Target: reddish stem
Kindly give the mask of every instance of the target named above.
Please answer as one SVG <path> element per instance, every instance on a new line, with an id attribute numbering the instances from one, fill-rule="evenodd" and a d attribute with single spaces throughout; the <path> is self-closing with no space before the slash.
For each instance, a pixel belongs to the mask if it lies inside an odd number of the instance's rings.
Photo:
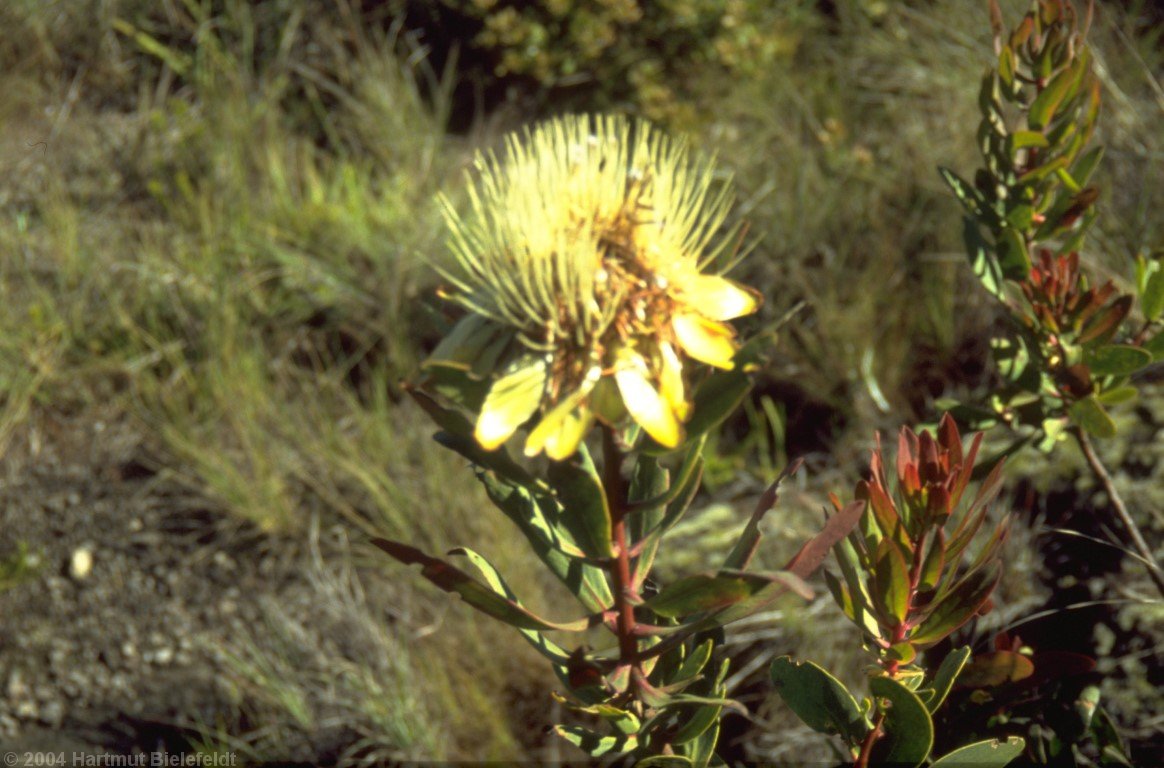
<path id="1" fill-rule="evenodd" d="M 640 668 L 637 659 L 636 623 L 631 596 L 630 551 L 627 544 L 626 519 L 626 486 L 621 474 L 622 453 L 618 446 L 613 428 L 603 426 L 602 433 L 604 460 L 604 484 L 612 525 L 612 542 L 616 557 L 611 564 L 611 574 L 614 585 L 614 610 L 617 617 L 615 632 L 618 638 L 621 663 L 632 665 L 632 670 Z M 634 674 L 631 678 L 634 687 Z"/>

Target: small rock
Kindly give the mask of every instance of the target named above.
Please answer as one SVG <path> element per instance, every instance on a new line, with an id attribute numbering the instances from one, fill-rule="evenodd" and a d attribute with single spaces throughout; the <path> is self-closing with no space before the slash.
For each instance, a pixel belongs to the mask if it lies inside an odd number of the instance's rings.
<path id="1" fill-rule="evenodd" d="M 66 497 L 66 504 L 71 507 L 74 507 L 79 505 L 81 501 L 81 497 L 79 493 L 74 491 L 69 493 Z"/>
<path id="2" fill-rule="evenodd" d="M 128 641 L 123 642 L 120 649 L 123 656 L 128 660 L 136 658 L 137 654 L 137 647 L 133 642 L 126 640 Z"/>
<path id="3" fill-rule="evenodd" d="M 159 665 L 165 666 L 170 664 L 174 658 L 174 650 L 168 647 L 163 647 L 154 652 L 154 661 Z"/>
<path id="4" fill-rule="evenodd" d="M 91 550 L 86 547 L 80 547 L 73 552 L 71 557 L 69 571 L 72 578 L 78 581 L 84 580 L 91 573 L 93 566 L 93 554 Z"/>
<path id="5" fill-rule="evenodd" d="M 36 720 L 39 714 L 39 709 L 37 705 L 34 701 L 26 700 L 17 704 L 13 713 L 16 718 L 22 720 Z"/>
<path id="6" fill-rule="evenodd" d="M 39 719 L 41 723 L 52 728 L 58 728 L 64 719 L 65 713 L 65 707 L 60 701 L 54 700 L 45 704 L 41 709 L 39 715 Z"/>
<path id="7" fill-rule="evenodd" d="M 13 670 L 9 677 L 6 689 L 7 697 L 12 700 L 21 699 L 27 697 L 30 691 L 19 670 Z"/>
<path id="8" fill-rule="evenodd" d="M 0 736 L 9 739 L 13 738 L 19 730 L 19 724 L 15 719 L 8 715 L 0 715 Z"/>

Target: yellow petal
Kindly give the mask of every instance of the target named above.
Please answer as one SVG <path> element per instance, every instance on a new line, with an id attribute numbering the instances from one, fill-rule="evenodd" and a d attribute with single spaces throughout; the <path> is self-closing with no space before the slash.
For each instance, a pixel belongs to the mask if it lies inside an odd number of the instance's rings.
<path id="1" fill-rule="evenodd" d="M 682 363 L 672 346 L 667 343 L 660 343 L 659 352 L 661 361 L 660 376 L 660 393 L 680 421 L 686 421 L 689 415 L 690 405 L 686 399 L 684 382 L 682 375 Z"/>
<path id="2" fill-rule="evenodd" d="M 584 406 L 565 401 L 549 412 L 531 432 L 527 440 L 524 451 L 527 456 L 532 457 L 544 450 L 548 457 L 556 461 L 562 461 L 574 454 L 595 419 L 592 412 Z"/>
<path id="3" fill-rule="evenodd" d="M 530 432 L 524 448 L 525 456 L 534 457 L 544 450 L 551 459 L 561 461 L 573 454 L 594 421 L 594 414 L 583 404 L 601 377 L 601 368 L 596 367 L 591 370 L 578 388 L 553 407 Z"/>
<path id="4" fill-rule="evenodd" d="M 757 310 L 761 302 L 761 298 L 758 292 L 720 276 L 714 275 L 695 274 L 683 279 L 680 283 L 685 302 L 693 309 L 710 319 L 724 321 L 750 314 Z"/>
<path id="5" fill-rule="evenodd" d="M 544 358 L 527 354 L 508 366 L 503 376 L 494 382 L 482 406 L 475 430 L 475 438 L 486 450 L 494 450 L 502 444 L 526 421 L 536 412 L 544 392 L 548 369 Z"/>
<path id="6" fill-rule="evenodd" d="M 733 340 L 734 332 L 730 326 L 693 314 L 680 314 L 672 317 L 672 327 L 680 346 L 690 357 L 718 368 L 732 369 L 736 347 Z"/>
<path id="7" fill-rule="evenodd" d="M 633 419 L 644 428 L 649 435 L 665 447 L 677 447 L 683 438 L 682 427 L 673 410 L 650 382 L 639 367 L 627 367 L 616 371 L 614 375 L 625 406 Z"/>

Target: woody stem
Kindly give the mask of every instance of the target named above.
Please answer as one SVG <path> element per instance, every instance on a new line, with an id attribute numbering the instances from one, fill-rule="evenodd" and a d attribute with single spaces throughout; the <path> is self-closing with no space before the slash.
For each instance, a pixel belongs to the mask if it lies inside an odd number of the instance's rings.
<path id="1" fill-rule="evenodd" d="M 1105 490 L 1111 504 L 1127 533 L 1132 545 L 1146 565 L 1149 575 L 1160 593 L 1164 596 L 1164 575 L 1152 551 L 1129 512 L 1122 498 L 1116 489 L 1113 479 L 1096 453 L 1089 437 L 1082 429 L 1075 427 L 1072 432 L 1079 446 L 1092 471 Z"/>
<path id="2" fill-rule="evenodd" d="M 610 566 L 614 589 L 614 609 L 616 613 L 616 632 L 618 639 L 621 663 L 637 665 L 637 642 L 635 638 L 636 621 L 630 594 L 632 587 L 630 565 L 630 555 L 626 525 L 627 508 L 626 501 L 626 485 L 621 474 L 622 453 L 612 428 L 604 426 L 602 432 L 604 463 L 604 488 L 611 517 L 612 529 L 612 542 L 616 557 Z"/>

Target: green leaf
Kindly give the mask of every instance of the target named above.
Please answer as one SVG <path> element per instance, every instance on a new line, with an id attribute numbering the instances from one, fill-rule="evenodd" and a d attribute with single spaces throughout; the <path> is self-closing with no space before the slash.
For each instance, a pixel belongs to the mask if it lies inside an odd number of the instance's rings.
<path id="1" fill-rule="evenodd" d="M 574 703 L 566 697 L 556 692 L 552 692 L 551 696 L 557 701 L 576 713 L 594 715 L 610 722 L 624 734 L 637 734 L 641 727 L 641 721 L 634 713 L 622 709 L 604 701 L 588 705 L 579 705 Z"/>
<path id="2" fill-rule="evenodd" d="M 652 566 L 663 536 L 682 519 L 700 487 L 703 469 L 702 448 L 704 440 L 700 439 L 688 446 L 686 456 L 663 500 L 666 504 L 661 520 L 643 537 L 641 553 L 635 565 L 634 582 L 636 586 L 641 586 Z M 653 499 L 644 503 L 644 508 L 648 508 L 654 504 Z"/>
<path id="3" fill-rule="evenodd" d="M 608 609 L 614 602 L 605 570 L 578 559 L 573 555 L 581 553 L 558 524 L 562 511 L 556 500 L 544 494 L 533 495 L 525 486 L 503 481 L 491 473 L 481 472 L 478 476 L 491 500 L 524 534 L 534 552 L 580 601 L 590 612 L 597 613 Z"/>
<path id="4" fill-rule="evenodd" d="M 1018 177 L 1017 182 L 1020 185 L 1033 185 L 1060 171 L 1066 167 L 1069 158 L 1061 156 L 1050 160 L 1038 166 L 1027 171 Z"/>
<path id="5" fill-rule="evenodd" d="M 898 626 L 905 620 L 910 602 L 910 590 L 908 566 L 900 550 L 890 539 L 883 539 L 874 569 L 875 581 L 869 586 L 875 605 L 890 626 Z"/>
<path id="6" fill-rule="evenodd" d="M 1097 401 L 1104 405 L 1117 405 L 1135 400 L 1138 396 L 1138 390 L 1135 386 L 1125 385 L 1106 390 L 1096 395 Z"/>
<path id="7" fill-rule="evenodd" d="M 717 724 L 723 709 L 723 704 L 708 704 L 697 708 L 687 721 L 676 731 L 671 740 L 674 745 L 681 745 L 696 740 L 702 736 L 713 726 Z M 725 696 L 726 692 L 723 682 L 730 665 L 730 659 L 724 659 L 716 676 L 709 687 L 714 697 L 721 699 Z M 710 646 L 712 641 L 708 640 L 706 644 Z"/>
<path id="8" fill-rule="evenodd" d="M 1140 297 L 1141 304 L 1146 320 L 1155 322 L 1164 312 L 1164 269 L 1158 269 L 1148 277 L 1143 292 Z"/>
<path id="9" fill-rule="evenodd" d="M 557 491 L 559 500 L 563 507 L 560 523 L 570 531 L 575 542 L 587 556 L 598 559 L 613 557 L 611 540 L 612 523 L 603 483 L 585 445 L 579 445 L 577 452 L 568 461 L 548 463 L 547 477 Z"/>
<path id="10" fill-rule="evenodd" d="M 875 677 L 870 680 L 870 689 L 874 696 L 889 700 L 884 726 L 886 734 L 878 745 L 877 762 L 914 767 L 920 765 L 928 756 L 933 744 L 934 731 L 929 712 L 918 696 L 898 681 L 888 677 Z"/>
<path id="11" fill-rule="evenodd" d="M 1090 434 L 1102 438 L 1114 437 L 1117 431 L 1115 423 L 1110 416 L 1093 395 L 1074 402 L 1069 409 L 1069 414 L 1073 422 Z"/>
<path id="12" fill-rule="evenodd" d="M 693 762 L 690 757 L 675 755 L 662 755 L 660 756 L 652 756 L 638 761 L 634 763 L 635 768 L 691 768 Z"/>
<path id="13" fill-rule="evenodd" d="M 565 739 L 593 757 L 622 754 L 637 748 L 638 744 L 637 735 L 603 736 L 580 726 L 562 725 L 557 725 L 552 728 L 552 732 Z"/>
<path id="14" fill-rule="evenodd" d="M 468 558 L 483 576 L 488 586 L 496 593 L 521 608 L 520 602 L 493 565 L 476 552 L 468 548 L 460 548 L 450 551 L 450 555 L 462 555 Z M 556 664 L 565 665 L 570 661 L 570 654 L 535 630 L 519 628 L 517 629 L 533 647 Z"/>
<path id="15" fill-rule="evenodd" d="M 986 202 L 979 191 L 952 171 L 943 167 L 939 167 L 939 173 L 967 211 L 975 217 L 981 218 L 984 211 L 988 209 Z"/>
<path id="16" fill-rule="evenodd" d="M 860 742 L 871 728 L 853 696 L 841 682 L 817 665 L 808 661 L 797 663 L 786 655 L 772 662 L 770 674 L 776 690 L 788 706 L 804 723 L 818 732 L 840 734 L 851 746 Z"/>
<path id="17" fill-rule="evenodd" d="M 384 539 L 373 539 L 372 543 L 397 560 L 407 565 L 422 564 L 421 575 L 444 591 L 458 593 L 467 604 L 488 615 L 512 626 L 522 629 L 550 631 L 557 630 L 576 632 L 584 631 L 593 625 L 593 621 L 585 619 L 567 623 L 550 622 L 533 614 L 513 601 L 503 597 L 455 567 L 405 544 Z"/>
<path id="18" fill-rule="evenodd" d="M 801 580 L 790 574 L 779 572 L 768 574 L 737 574 L 701 574 L 683 578 L 664 587 L 659 593 L 646 601 L 644 605 L 660 617 L 673 618 L 722 609 L 741 602 L 775 582 L 804 595 L 806 588 Z M 811 599 L 811 590 L 809 590 L 805 599 Z"/>
<path id="19" fill-rule="evenodd" d="M 1120 344 L 1110 344 L 1089 351 L 1084 360 L 1094 376 L 1128 376 L 1138 371 L 1151 363 L 1151 354 L 1139 347 Z"/>
<path id="20" fill-rule="evenodd" d="M 1042 148 L 1050 146 L 1046 136 L 1041 131 L 1032 131 L 1021 130 L 1011 133 L 1008 139 L 1011 156 L 1018 150 L 1032 148 Z"/>
<path id="21" fill-rule="evenodd" d="M 929 689 L 932 693 L 926 704 L 931 713 L 936 712 L 948 695 L 959 674 L 971 656 L 971 649 L 965 646 L 950 652 L 943 661 L 939 668 Z"/>
<path id="22" fill-rule="evenodd" d="M 687 424 L 687 441 L 689 442 L 710 432 L 737 409 L 752 386 L 752 380 L 748 375 L 738 370 L 714 372 L 695 390 L 692 415 Z"/>
<path id="23" fill-rule="evenodd" d="M 1164 331 L 1158 330 L 1144 342 L 1143 348 L 1152 355 L 1153 361 L 1158 362 L 1164 360 Z"/>
<path id="24" fill-rule="evenodd" d="M 1036 97 L 1028 110 L 1028 124 L 1032 129 L 1040 131 L 1048 125 L 1065 96 L 1077 79 L 1077 73 L 1069 69 L 1064 69 L 1050 81 Z"/>
<path id="25" fill-rule="evenodd" d="M 1028 249 L 1021 233 L 1014 229 L 1008 228 L 1003 230 L 999 238 L 998 246 L 998 262 L 1003 275 L 1009 279 L 1020 281 L 1026 279 L 1030 272 L 1031 264 Z"/>
<path id="26" fill-rule="evenodd" d="M 692 759 L 693 768 L 707 768 L 711 766 L 727 768 L 721 760 L 715 756 L 714 751 L 717 744 L 720 728 L 718 720 L 717 720 L 697 738 L 681 747 Z"/>
<path id="27" fill-rule="evenodd" d="M 1017 736 L 1009 736 L 1005 742 L 994 739 L 975 743 L 957 749 L 938 759 L 932 764 L 930 768 L 1002 768 L 1020 755 L 1025 748 L 1025 740 Z"/>
<path id="28" fill-rule="evenodd" d="M 1070 170 L 1070 174 L 1075 183 L 1081 188 L 1085 186 L 1104 155 L 1104 146 L 1096 146 L 1078 158 L 1072 166 Z"/>
<path id="29" fill-rule="evenodd" d="M 938 598 L 936 604 L 927 608 L 927 616 L 907 638 L 919 648 L 925 648 L 938 642 L 963 625 L 979 610 L 996 587 L 1001 575 L 1001 565 L 995 561 L 985 567 L 971 572 L 945 594 Z"/>

